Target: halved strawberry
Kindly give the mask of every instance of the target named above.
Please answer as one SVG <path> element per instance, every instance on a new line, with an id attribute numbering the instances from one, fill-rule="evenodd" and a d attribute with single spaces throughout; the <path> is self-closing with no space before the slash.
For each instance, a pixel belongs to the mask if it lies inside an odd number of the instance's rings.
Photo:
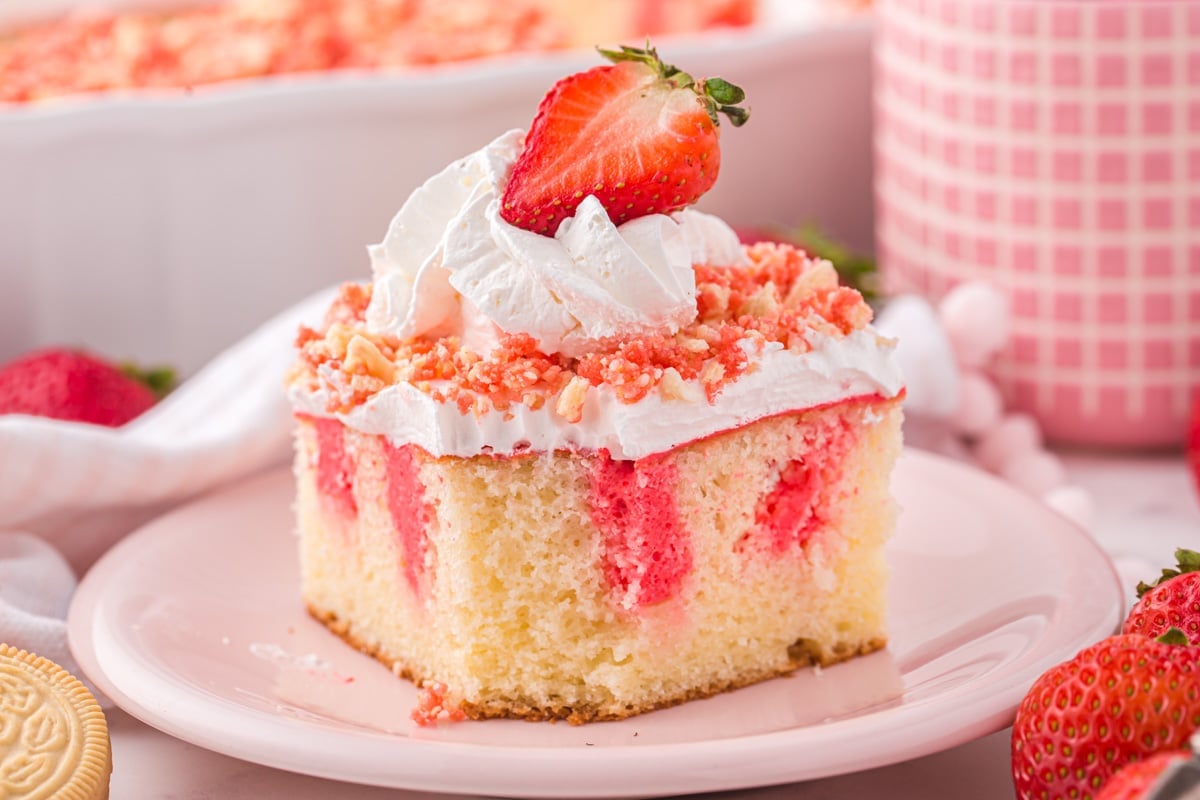
<path id="1" fill-rule="evenodd" d="M 745 123 L 750 112 L 736 105 L 744 100 L 743 90 L 719 78 L 697 80 L 660 60 L 655 49 L 623 47 L 618 51 L 599 51 L 614 62 L 563 78 L 544 96 L 502 196 L 501 216 L 513 225 L 541 234 L 552 236 L 564 219 L 573 216 L 581 199 L 595 194 L 615 223 L 654 213 L 668 213 L 692 204 L 714 184 L 719 170 L 719 114 L 724 113 L 735 127 Z"/>

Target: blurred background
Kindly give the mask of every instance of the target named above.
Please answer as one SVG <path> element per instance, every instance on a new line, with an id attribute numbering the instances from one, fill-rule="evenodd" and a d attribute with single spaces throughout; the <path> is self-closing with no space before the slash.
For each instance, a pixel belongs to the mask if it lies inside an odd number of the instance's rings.
<path id="1" fill-rule="evenodd" d="M 365 247 L 379 240 L 407 195 L 429 176 L 508 129 L 527 126 L 546 87 L 562 75 L 597 63 L 595 44 L 641 43 L 650 35 L 664 57 L 698 75 L 719 75 L 745 87 L 753 113 L 750 125 L 724 134 L 721 179 L 699 205 L 742 229 L 787 233 L 808 226 L 847 251 L 878 256 L 884 299 L 907 293 L 937 305 L 958 285 L 984 281 L 1006 306 L 1001 315 L 963 313 L 997 329 L 985 358 L 958 377 L 909 390 L 947 396 L 976 417 L 958 432 L 977 439 L 1005 411 L 1030 415 L 1052 442 L 1132 448 L 1181 445 L 1200 373 L 1200 3 L 1193 0 L 875 0 L 308 0 L 5 0 L 0 5 L 0 281 L 0 363 L 38 345 L 88 346 L 112 359 L 171 364 L 185 377 L 259 324 L 319 288 L 369 276 Z"/>

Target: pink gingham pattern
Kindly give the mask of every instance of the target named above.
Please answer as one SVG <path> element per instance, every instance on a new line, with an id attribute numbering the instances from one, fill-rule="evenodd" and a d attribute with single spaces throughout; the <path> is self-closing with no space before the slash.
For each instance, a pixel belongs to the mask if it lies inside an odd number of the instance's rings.
<path id="1" fill-rule="evenodd" d="M 876 185 L 878 250 L 890 291 L 916 291 L 936 300 L 958 281 L 985 279 L 1008 293 L 1013 317 L 1012 341 L 993 369 L 1013 407 L 1034 413 L 1050 437 L 1060 441 L 1121 445 L 1160 445 L 1181 443 L 1193 392 L 1200 381 L 1200 0 L 1066 2 L 1030 0 L 879 0 L 876 51 Z"/>

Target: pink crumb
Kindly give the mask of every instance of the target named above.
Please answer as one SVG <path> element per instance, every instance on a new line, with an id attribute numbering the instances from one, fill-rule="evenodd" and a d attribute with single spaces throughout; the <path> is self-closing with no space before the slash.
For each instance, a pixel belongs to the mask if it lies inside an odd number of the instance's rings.
<path id="1" fill-rule="evenodd" d="M 320 418 L 313 420 L 317 438 L 317 488 L 324 496 L 328 497 L 338 511 L 348 516 L 354 516 L 358 513 L 353 491 L 353 472 L 354 466 L 345 449 L 343 424 L 339 419 Z"/>
<path id="2" fill-rule="evenodd" d="M 814 500 L 820 487 L 820 476 L 800 459 L 789 462 L 781 471 L 777 485 L 762 502 L 756 513 L 756 524 L 764 531 L 770 542 L 772 552 L 781 553 L 803 545 L 819 525 L 821 521 L 816 511 Z"/>
<path id="3" fill-rule="evenodd" d="M 427 528 L 432 512 L 424 497 L 424 487 L 418 475 L 418 465 L 414 458 L 412 445 L 397 447 L 384 439 L 383 444 L 387 474 L 387 504 L 395 529 L 395 536 L 402 558 L 401 568 L 415 595 L 419 595 L 421 582 L 425 571 L 425 557 L 428 549 Z"/>
<path id="4" fill-rule="evenodd" d="M 660 388 L 667 373 L 689 381 L 699 380 L 710 402 L 751 366 L 746 344 L 761 348 L 773 342 L 792 349 L 809 348 L 808 334 L 814 331 L 836 339 L 867 326 L 873 311 L 856 290 L 838 285 L 807 287 L 813 271 L 823 264 L 800 250 L 780 244 L 760 243 L 745 250 L 750 264 L 733 266 L 696 265 L 696 320 L 670 335 L 663 333 L 601 339 L 594 350 L 577 358 L 541 352 L 537 340 L 527 334 L 506 334 L 488 354 L 475 353 L 454 336 L 401 339 L 384 335 L 371 337 L 384 358 L 402 367 L 397 377 L 463 414 L 508 413 L 519 404 L 537 410 L 557 396 L 577 375 L 593 386 L 608 386 L 622 403 L 636 403 Z M 349 369 L 343 362 L 344 353 L 325 339 L 325 330 L 303 329 L 297 341 L 300 351 L 298 369 L 293 379 L 329 391 L 330 411 L 344 410 L 360 405 L 389 384 L 386 380 Z M 330 318 L 359 329 L 367 290 L 345 288 Z"/>
<path id="5" fill-rule="evenodd" d="M 411 717 L 418 726 L 425 727 L 434 727 L 440 722 L 458 722 L 466 719 L 465 713 L 448 698 L 448 687 L 443 683 L 435 681 L 425 684 L 418 692 L 417 705 L 411 713 Z"/>
<path id="6" fill-rule="evenodd" d="M 636 461 L 613 460 L 605 454 L 595 459 L 591 478 L 590 501 L 592 522 L 601 532 L 604 544 L 603 567 L 609 583 L 620 596 L 620 605 L 629 608 L 661 602 L 678 593 L 684 577 L 692 567 L 690 540 L 679 515 L 675 493 L 678 475 L 674 462 L 666 458 L 649 457 Z"/>
<path id="7" fill-rule="evenodd" d="M 831 499 L 824 496 L 824 489 L 835 477 L 845 456 L 854 445 L 856 437 L 850 421 L 844 417 L 827 418 L 809 422 L 802 417 L 797 423 L 803 427 L 805 450 L 799 458 L 789 461 L 781 467 L 776 485 L 759 503 L 756 512 L 754 529 L 744 537 L 738 550 L 744 550 L 748 544 L 753 549 L 778 555 L 801 550 L 826 520 L 827 511 L 822 505 Z"/>

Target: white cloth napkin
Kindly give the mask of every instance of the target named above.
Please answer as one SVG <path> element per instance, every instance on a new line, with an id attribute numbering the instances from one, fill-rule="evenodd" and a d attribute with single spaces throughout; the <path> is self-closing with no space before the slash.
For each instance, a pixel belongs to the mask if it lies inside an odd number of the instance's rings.
<path id="1" fill-rule="evenodd" d="M 106 708 L 110 702 L 91 685 L 77 666 L 68 648 L 65 617 L 76 585 L 75 576 L 64 558 L 44 540 L 23 532 L 0 532 L 0 641 L 47 658 L 73 673 L 83 681 Z"/>
<path id="2" fill-rule="evenodd" d="M 16 415 L 0 416 L 0 642 L 23 648 L 75 670 L 67 648 L 65 616 L 76 578 L 105 550 L 138 525 L 186 499 L 290 458 L 291 414 L 283 388 L 283 376 L 294 358 L 293 344 L 299 324 L 317 325 L 336 291 L 329 288 L 278 315 L 219 356 L 139 420 L 117 429 Z"/>

